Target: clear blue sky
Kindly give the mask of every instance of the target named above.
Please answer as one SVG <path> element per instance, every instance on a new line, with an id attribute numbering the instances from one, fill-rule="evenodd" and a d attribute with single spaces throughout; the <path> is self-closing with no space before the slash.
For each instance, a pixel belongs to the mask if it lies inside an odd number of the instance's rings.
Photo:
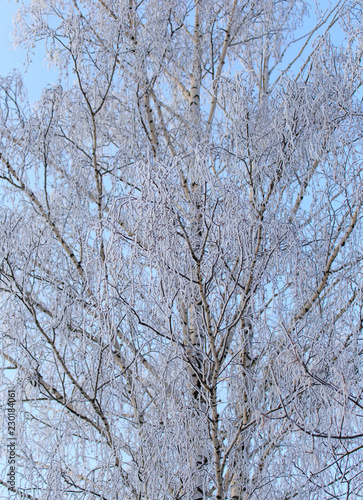
<path id="1" fill-rule="evenodd" d="M 30 65 L 25 73 L 26 65 L 24 65 L 26 57 L 26 51 L 22 49 L 13 47 L 11 42 L 12 38 L 11 34 L 13 30 L 13 24 L 12 15 L 16 12 L 18 5 L 15 0 L 0 0 L 0 76 L 5 76 L 14 69 L 20 70 L 23 75 L 25 85 L 28 90 L 30 102 L 33 102 L 39 99 L 42 90 L 47 84 L 52 83 L 57 79 L 55 71 L 48 71 L 43 62 L 44 53 L 41 49 L 41 47 L 37 47 L 37 54 L 33 58 L 33 64 Z"/>

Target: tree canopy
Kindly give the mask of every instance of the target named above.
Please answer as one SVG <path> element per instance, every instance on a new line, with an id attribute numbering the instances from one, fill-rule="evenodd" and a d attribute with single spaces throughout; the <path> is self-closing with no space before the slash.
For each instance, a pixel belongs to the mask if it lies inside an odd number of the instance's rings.
<path id="1" fill-rule="evenodd" d="M 4 464 L 0 482 L 11 498 L 47 499 L 212 500 L 358 498 L 362 497 L 363 418 L 362 202 L 362 44 L 363 14 L 361 4 L 343 0 L 331 4 L 284 0 L 22 0 L 16 20 L 16 39 L 31 52 L 44 43 L 48 63 L 58 70 L 59 82 L 44 89 L 40 101 L 30 105 L 19 72 L 0 78 L 0 276 L 1 386 L 4 395 L 9 388 L 16 390 L 16 487 L 8 483 Z"/>

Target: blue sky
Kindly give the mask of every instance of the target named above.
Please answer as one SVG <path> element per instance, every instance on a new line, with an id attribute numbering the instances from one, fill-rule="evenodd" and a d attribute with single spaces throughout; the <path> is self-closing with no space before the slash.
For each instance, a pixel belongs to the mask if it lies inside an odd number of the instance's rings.
<path id="1" fill-rule="evenodd" d="M 12 45 L 12 38 L 11 34 L 14 28 L 12 17 L 19 5 L 15 0 L 0 0 L 0 59 L 0 76 L 5 76 L 14 69 L 20 70 L 23 75 L 26 88 L 28 89 L 30 102 L 38 100 L 44 87 L 48 84 L 56 81 L 56 73 L 53 71 L 48 71 L 43 62 L 44 53 L 41 49 L 41 47 L 37 47 L 36 55 L 32 58 L 34 62 L 26 68 L 25 59 L 26 61 L 26 50 L 19 48 L 15 49 Z"/>

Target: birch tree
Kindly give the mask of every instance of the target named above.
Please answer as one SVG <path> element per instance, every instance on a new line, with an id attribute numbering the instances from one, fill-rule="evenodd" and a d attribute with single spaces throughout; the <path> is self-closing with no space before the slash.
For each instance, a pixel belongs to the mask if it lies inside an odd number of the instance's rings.
<path id="1" fill-rule="evenodd" d="M 358 498 L 363 495 L 362 276 L 362 10 L 359 3 L 344 1 L 323 6 L 292 0 L 34 0 L 20 2 L 15 37 L 31 53 L 40 44 L 46 45 L 46 62 L 58 70 L 59 82 L 44 89 L 40 101 L 31 105 L 18 72 L 0 78 L 1 173 L 0 246 L 2 392 L 16 386 L 17 486 L 8 484 L 4 465 L 0 482 L 10 498 L 49 499 L 209 500 Z"/>

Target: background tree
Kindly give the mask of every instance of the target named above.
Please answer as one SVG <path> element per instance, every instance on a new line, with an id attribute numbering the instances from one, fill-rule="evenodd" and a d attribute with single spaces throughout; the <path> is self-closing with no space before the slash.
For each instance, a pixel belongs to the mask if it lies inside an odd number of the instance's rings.
<path id="1" fill-rule="evenodd" d="M 59 69 L 59 84 L 45 89 L 39 102 L 30 107 L 18 73 L 1 78 L 1 278 L 2 386 L 4 390 L 15 381 L 9 379 L 9 368 L 16 369 L 18 492 L 27 498 L 101 499 L 224 499 L 357 498 L 362 496 L 362 320 L 362 107 L 361 102 L 362 6 L 344 0 L 320 10 L 300 1 L 209 0 L 35 0 L 21 4 L 17 21 L 17 38 L 31 51 L 38 41 L 46 44 L 48 62 Z M 332 43 L 329 32 L 338 25 L 345 36 L 341 46 Z M 309 15 L 317 20 L 314 28 L 304 28 Z M 4 470 L 0 482 L 13 495 Z"/>

